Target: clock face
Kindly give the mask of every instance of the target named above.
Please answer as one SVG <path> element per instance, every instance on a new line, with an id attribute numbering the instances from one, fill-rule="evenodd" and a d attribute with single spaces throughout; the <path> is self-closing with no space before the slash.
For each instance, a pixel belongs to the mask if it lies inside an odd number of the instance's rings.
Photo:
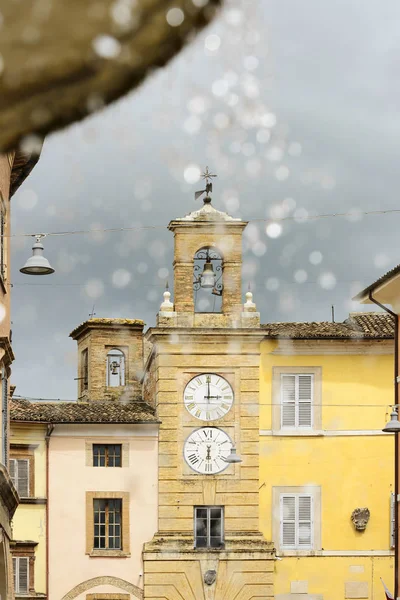
<path id="1" fill-rule="evenodd" d="M 189 466 L 198 473 L 209 475 L 216 474 L 226 469 L 229 464 L 224 459 L 228 457 L 233 445 L 229 436 L 221 429 L 214 427 L 203 427 L 192 432 L 187 439 L 184 446 L 184 457 Z"/>
<path id="2" fill-rule="evenodd" d="M 208 373 L 199 375 L 193 378 L 187 385 L 184 392 L 184 402 L 187 409 L 191 415 L 198 419 L 206 421 L 212 421 L 220 418 L 226 415 L 232 407 L 234 397 L 232 387 L 225 378 L 215 374 Z"/>

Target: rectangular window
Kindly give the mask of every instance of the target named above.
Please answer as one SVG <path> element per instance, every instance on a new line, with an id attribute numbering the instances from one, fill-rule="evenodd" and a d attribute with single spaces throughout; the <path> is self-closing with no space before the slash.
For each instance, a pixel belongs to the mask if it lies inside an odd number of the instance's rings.
<path id="1" fill-rule="evenodd" d="M 8 381 L 4 365 L 1 371 L 1 380 L 2 412 L 2 443 L 0 461 L 3 465 L 7 466 L 8 462 L 8 448 L 9 444 L 8 433 L 9 417 L 8 394 Z"/>
<path id="2" fill-rule="evenodd" d="M 13 483 L 20 497 L 29 497 L 29 459 L 22 459 L 10 458 L 9 464 L 10 476 Z"/>
<path id="3" fill-rule="evenodd" d="M 122 525 L 122 499 L 93 499 L 94 522 L 94 542 L 93 549 L 118 550 L 122 549 L 121 539 Z"/>
<path id="4" fill-rule="evenodd" d="M 299 429 L 304 428 L 313 428 L 313 412 L 312 408 L 313 402 L 313 388 L 314 378 L 313 374 L 281 374 L 281 428 Z"/>
<path id="5" fill-rule="evenodd" d="M 311 495 L 303 494 L 281 494 L 280 499 L 280 547 L 284 549 L 308 550 L 313 548 L 313 499 Z"/>
<path id="6" fill-rule="evenodd" d="M 396 509 L 395 495 L 396 494 L 392 493 L 390 495 L 390 548 L 395 548 L 395 507 Z"/>
<path id="7" fill-rule="evenodd" d="M 93 444 L 93 467 L 121 467 L 121 458 L 122 444 Z"/>
<path id="8" fill-rule="evenodd" d="M 29 557 L 14 557 L 13 560 L 14 587 L 15 594 L 27 594 L 29 591 L 29 580 L 28 576 L 29 572 Z"/>
<path id="9" fill-rule="evenodd" d="M 220 548 L 224 546 L 223 515 L 223 507 L 213 507 L 201 506 L 194 509 L 195 513 L 194 516 L 195 522 L 194 526 L 195 536 L 195 548 Z"/>
<path id="10" fill-rule="evenodd" d="M 82 391 L 87 390 L 88 388 L 88 349 L 86 349 L 82 351 L 81 358 L 81 386 Z"/>
<path id="11" fill-rule="evenodd" d="M 6 239 L 5 234 L 6 236 L 5 219 L 5 208 L 2 201 L 0 203 L 0 274 L 3 280 L 5 280 L 6 270 L 6 266 L 5 262 L 6 258 Z"/>

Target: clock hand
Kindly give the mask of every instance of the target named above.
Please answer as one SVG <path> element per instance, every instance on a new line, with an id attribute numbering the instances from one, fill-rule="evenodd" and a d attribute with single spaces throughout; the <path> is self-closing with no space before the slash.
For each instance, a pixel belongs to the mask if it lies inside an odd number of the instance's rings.
<path id="1" fill-rule="evenodd" d="M 209 445 L 207 445 L 207 449 L 206 460 L 211 460 L 211 446 Z"/>

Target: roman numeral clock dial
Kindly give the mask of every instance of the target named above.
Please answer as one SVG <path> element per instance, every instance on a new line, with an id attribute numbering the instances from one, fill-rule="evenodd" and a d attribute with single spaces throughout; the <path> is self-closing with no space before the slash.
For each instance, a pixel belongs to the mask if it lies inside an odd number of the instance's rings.
<path id="1" fill-rule="evenodd" d="M 187 385 L 184 392 L 184 403 L 186 408 L 191 415 L 199 420 L 208 421 L 216 420 L 223 417 L 228 413 L 232 406 L 234 397 L 233 390 L 228 381 L 219 375 L 207 373 L 199 375 L 193 378 Z"/>
<path id="2" fill-rule="evenodd" d="M 229 455 L 233 444 L 229 436 L 222 430 L 216 427 L 203 427 L 192 432 L 188 437 L 184 446 L 184 458 L 191 469 L 200 474 L 210 475 L 220 473 L 230 465 L 224 461 Z"/>

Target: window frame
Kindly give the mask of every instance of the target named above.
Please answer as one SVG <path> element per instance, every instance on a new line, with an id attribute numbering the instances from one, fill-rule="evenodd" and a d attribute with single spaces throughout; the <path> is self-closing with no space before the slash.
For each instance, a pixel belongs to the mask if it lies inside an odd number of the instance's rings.
<path id="1" fill-rule="evenodd" d="M 92 443 L 92 466 L 96 468 L 122 468 L 122 464 L 123 444 L 121 443 L 116 444 L 108 443 Z M 109 464 L 110 454 L 109 452 L 111 447 L 119 447 L 119 465 L 114 464 L 112 465 Z M 97 447 L 99 448 L 104 447 L 104 460 L 105 464 L 103 465 L 99 464 L 95 464 L 95 448 Z"/>
<path id="2" fill-rule="evenodd" d="M 7 255 L 8 249 L 6 233 L 7 235 L 7 225 L 8 213 L 6 204 L 0 190 L 0 258 L 0 280 L 2 284 L 4 293 L 7 293 L 7 287 L 5 284 L 7 280 Z"/>
<path id="3" fill-rule="evenodd" d="M 123 509 L 123 502 L 121 498 L 109 498 L 105 499 L 101 498 L 94 498 L 93 501 L 94 528 L 93 541 L 93 549 L 106 551 L 111 550 L 116 550 L 121 551 L 123 547 L 122 529 L 123 527 L 122 519 Z M 100 527 L 104 526 L 104 536 L 96 535 L 96 526 L 100 528 Z M 104 523 L 100 519 L 96 523 L 96 513 L 101 513 L 104 512 Z M 115 547 L 115 541 L 112 545 L 109 541 L 119 539 L 119 543 L 117 547 Z M 119 535 L 115 535 L 115 526 L 119 527 Z M 99 503 L 104 503 L 104 511 L 103 511 Z M 116 515 L 119 515 L 119 523 L 116 523 Z M 102 537 L 104 540 L 104 546 L 100 546 Z M 114 525 L 114 534 L 109 533 Z M 113 515 L 113 522 L 110 522 L 111 515 Z M 96 539 L 98 539 L 98 545 L 96 545 Z M 115 504 L 114 508 L 110 504 Z"/>
<path id="4" fill-rule="evenodd" d="M 86 348 L 82 350 L 81 355 L 81 393 L 82 393 L 88 390 L 89 378 L 89 363 L 88 348 Z"/>
<path id="5" fill-rule="evenodd" d="M 317 485 L 311 485 L 307 486 L 272 486 L 272 534 L 273 542 L 280 555 L 285 556 L 311 556 L 317 554 L 322 549 L 321 542 L 321 486 Z M 282 547 L 281 500 L 281 496 L 310 496 L 312 505 L 311 522 L 312 522 L 311 543 L 309 548 L 302 547 Z"/>
<path id="6" fill-rule="evenodd" d="M 322 435 L 322 367 L 318 366 L 274 366 L 272 369 L 272 435 L 305 436 Z M 311 426 L 306 426 L 282 427 L 282 375 L 311 375 L 313 380 L 312 385 L 311 414 Z"/>
<path id="7" fill-rule="evenodd" d="M 34 454 L 36 445 L 12 444 L 10 448 L 9 467 L 10 477 L 11 475 L 11 460 L 24 460 L 28 461 L 28 475 L 27 480 L 28 492 L 27 496 L 22 496 L 18 490 L 18 485 L 15 484 L 15 476 L 12 478 L 14 486 L 17 490 L 22 503 L 26 498 L 35 498 L 35 459 Z"/>
<path id="8" fill-rule="evenodd" d="M 225 538 L 224 515 L 225 511 L 223 506 L 207 505 L 198 505 L 194 507 L 194 548 L 200 551 L 216 550 L 220 550 L 225 548 Z M 198 546 L 197 537 L 197 511 L 203 509 L 207 510 L 207 546 Z M 220 510 L 221 529 L 220 538 L 220 542 L 219 546 L 211 546 L 210 541 L 212 536 L 210 535 L 211 531 L 210 523 L 211 521 L 211 510 Z"/>
<path id="9" fill-rule="evenodd" d="M 280 427 L 283 430 L 288 430 L 292 429 L 299 430 L 312 430 L 314 426 L 313 410 L 314 402 L 314 373 L 281 373 L 280 378 L 281 378 L 280 387 L 281 420 Z M 294 378 L 294 402 L 285 401 L 284 396 L 284 382 L 285 378 Z M 310 399 L 304 400 L 300 399 L 300 377 L 310 377 Z M 300 404 L 310 404 L 310 425 L 300 425 Z M 284 420 L 284 412 L 283 407 L 286 405 L 291 405 L 294 404 L 294 425 L 285 426 L 283 422 Z"/>
<path id="10" fill-rule="evenodd" d="M 118 492 L 97 491 L 95 492 L 86 492 L 86 554 L 92 557 L 130 557 L 130 496 L 129 492 L 116 491 Z M 121 549 L 103 548 L 98 549 L 94 547 L 94 499 L 102 500 L 117 499 L 121 500 Z"/>
<path id="11" fill-rule="evenodd" d="M 282 550 L 313 550 L 314 532 L 314 513 L 313 498 L 312 494 L 302 493 L 282 493 L 280 496 L 280 541 L 279 545 Z M 284 544 L 284 524 L 293 521 L 284 518 L 283 509 L 283 502 L 284 498 L 293 498 L 295 502 L 294 530 L 295 538 L 294 544 Z M 301 523 L 306 521 L 310 523 L 310 544 L 306 544 L 302 545 L 300 542 L 299 535 Z M 310 519 L 300 519 L 300 509 L 299 505 L 302 498 L 310 499 Z"/>
<path id="12" fill-rule="evenodd" d="M 15 594 L 26 595 L 30 593 L 30 556 L 12 556 L 13 569 L 14 589 Z M 26 561 L 26 590 L 20 590 L 20 561 L 22 560 Z"/>

